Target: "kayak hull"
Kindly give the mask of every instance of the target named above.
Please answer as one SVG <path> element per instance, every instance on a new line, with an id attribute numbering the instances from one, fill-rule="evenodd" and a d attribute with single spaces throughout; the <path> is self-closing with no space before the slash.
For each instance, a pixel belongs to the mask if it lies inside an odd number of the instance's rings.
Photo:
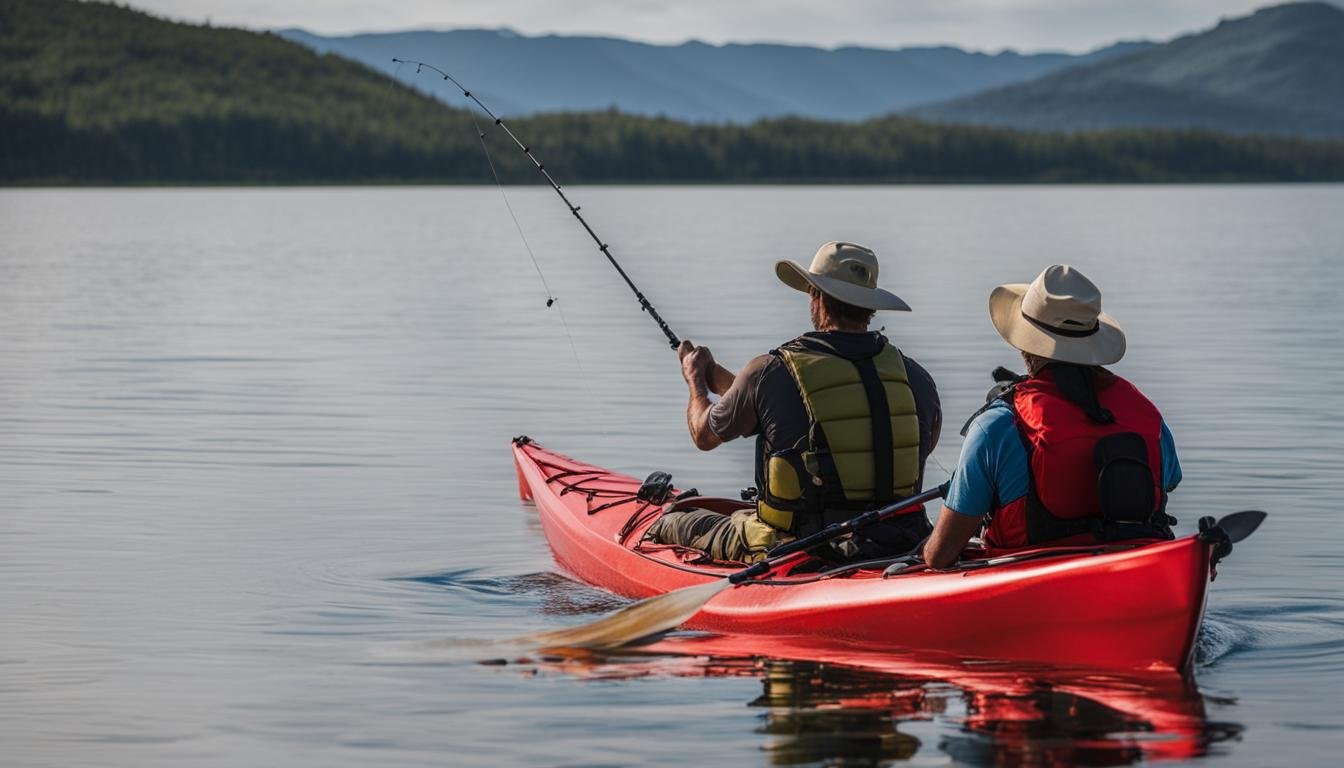
<path id="1" fill-rule="evenodd" d="M 1023 661 L 1107 669 L 1184 669 L 1189 666 L 1204 606 L 1210 570 L 1210 546 L 1191 536 L 1174 540 L 1120 548 L 1033 550 L 1017 562 L 976 569 L 939 572 L 920 570 L 884 579 L 877 570 L 821 580 L 805 575 L 773 577 L 766 583 L 748 583 L 719 593 L 684 625 L 688 628 L 735 635 L 808 636 L 872 647 L 934 652 L 955 657 Z M 639 544 L 643 532 L 656 518 L 659 510 L 634 498 L 641 481 L 563 456 L 526 439 L 515 442 L 514 453 L 522 499 L 534 501 L 543 530 L 558 566 L 579 580 L 626 597 L 643 598 L 722 578 L 736 569 L 700 564 L 684 549 Z"/>

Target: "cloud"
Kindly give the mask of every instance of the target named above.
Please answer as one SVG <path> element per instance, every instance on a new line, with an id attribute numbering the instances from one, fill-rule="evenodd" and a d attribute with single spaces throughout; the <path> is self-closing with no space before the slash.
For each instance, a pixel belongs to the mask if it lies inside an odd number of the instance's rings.
<path id="1" fill-rule="evenodd" d="M 946 44 L 985 50 L 1087 50 L 1122 39 L 1149 38 L 1164 39 L 1213 26 L 1221 16 L 1243 15 L 1267 3 L 1255 0 L 735 0 L 548 0 L 285 0 L 130 0 L 134 6 L 175 19 L 254 28 L 301 27 L 328 34 L 420 28 L 508 27 L 525 34 L 601 34 L 668 44 L 695 38 L 707 42 L 783 42 L 828 46 L 858 44 L 882 47 Z"/>

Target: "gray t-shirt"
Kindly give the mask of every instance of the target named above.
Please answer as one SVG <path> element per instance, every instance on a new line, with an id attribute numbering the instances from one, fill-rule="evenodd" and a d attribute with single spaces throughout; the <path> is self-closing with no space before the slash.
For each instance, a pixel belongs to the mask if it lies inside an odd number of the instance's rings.
<path id="1" fill-rule="evenodd" d="M 751 360 L 739 373 L 730 388 L 709 412 L 709 427 L 721 439 L 726 441 L 756 435 L 756 485 L 762 487 L 765 458 L 777 450 L 805 444 L 808 428 L 806 409 L 796 384 L 783 362 L 776 354 L 765 354 Z M 934 381 L 925 369 L 911 358 L 905 357 L 908 380 L 914 395 L 920 430 L 920 483 L 922 487 L 924 462 L 937 444 L 941 429 L 942 416 L 939 397 Z M 858 356 L 876 354 L 888 341 L 878 332 L 811 332 L 800 338 L 823 342 L 842 354 Z"/>

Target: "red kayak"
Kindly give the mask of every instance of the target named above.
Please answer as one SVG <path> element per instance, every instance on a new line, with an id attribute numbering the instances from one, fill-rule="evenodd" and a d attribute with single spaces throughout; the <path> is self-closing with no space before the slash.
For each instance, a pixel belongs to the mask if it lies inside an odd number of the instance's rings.
<path id="1" fill-rule="evenodd" d="M 1174 540 L 1031 549 L 967 559 L 951 570 L 935 571 L 916 565 L 884 578 L 882 568 L 824 574 L 775 571 L 764 582 L 747 582 L 719 593 L 685 624 L 686 628 L 736 635 L 805 636 L 873 647 L 936 652 L 949 657 L 1022 661 L 1106 669 L 1186 670 L 1190 664 L 1210 578 L 1213 545 L 1194 535 Z M 554 453 L 523 437 L 513 444 L 521 498 L 533 501 L 558 566 L 581 581 L 626 597 L 643 598 L 720 579 L 741 569 L 740 565 L 706 562 L 698 551 L 640 541 L 643 534 L 665 508 L 636 498 L 642 481 Z M 690 505 L 728 513 L 746 506 L 736 500 L 697 498 Z"/>

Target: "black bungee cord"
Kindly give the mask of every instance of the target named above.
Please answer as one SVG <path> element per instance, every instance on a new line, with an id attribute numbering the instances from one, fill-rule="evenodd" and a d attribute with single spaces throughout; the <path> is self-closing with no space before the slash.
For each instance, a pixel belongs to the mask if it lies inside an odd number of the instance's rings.
<path id="1" fill-rule="evenodd" d="M 634 283 L 611 253 L 608 245 L 598 235 L 580 213 L 580 207 L 573 204 L 563 192 L 561 187 L 530 150 L 514 133 L 501 118 L 496 115 L 476 96 L 446 71 L 425 62 L 393 58 L 393 62 L 400 64 L 412 64 L 417 66 L 417 72 L 427 69 L 441 75 L 443 79 L 450 82 L 462 92 L 463 96 L 472 100 L 514 143 L 527 156 L 597 245 L 600 250 L 635 295 L 642 309 L 650 315 L 674 350 L 680 345 L 680 340 Z M 547 307 L 555 302 L 555 297 L 548 295 Z M 478 131 L 478 134 L 484 142 L 484 132 Z"/>

